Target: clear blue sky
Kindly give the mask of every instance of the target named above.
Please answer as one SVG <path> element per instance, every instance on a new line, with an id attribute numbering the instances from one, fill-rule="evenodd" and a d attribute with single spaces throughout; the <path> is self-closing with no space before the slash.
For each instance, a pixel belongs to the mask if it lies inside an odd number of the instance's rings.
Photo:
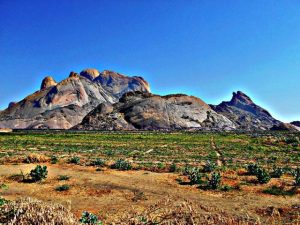
<path id="1" fill-rule="evenodd" d="M 274 116 L 285 121 L 300 120 L 300 0 L 223 0 L 207 1 L 145 0 L 56 0 L 47 1 L 35 0 L 0 0 L 0 108 L 5 108 L 10 101 L 18 101 L 39 88 L 42 78 L 46 75 L 51 75 L 58 81 L 66 78 L 71 70 L 79 72 L 84 68 L 93 67 L 100 70 L 109 69 L 130 75 L 140 75 L 150 82 L 153 92 L 161 94 L 182 92 L 200 97 L 206 102 L 216 104 L 223 100 L 229 100 L 233 91 L 242 90 L 251 96 L 255 101 L 271 111 Z"/>

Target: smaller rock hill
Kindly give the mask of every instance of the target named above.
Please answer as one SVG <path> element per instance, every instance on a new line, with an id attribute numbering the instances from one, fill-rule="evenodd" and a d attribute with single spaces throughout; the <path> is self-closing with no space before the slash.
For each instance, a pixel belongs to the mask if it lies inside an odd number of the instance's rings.
<path id="1" fill-rule="evenodd" d="M 235 125 L 228 119 L 225 116 L 217 114 L 211 107 L 198 98 L 180 94 L 163 96 L 155 95 L 150 93 L 134 92 L 130 92 L 125 94 L 120 98 L 119 102 L 114 104 L 104 103 L 101 104 L 87 115 L 80 124 L 74 127 L 74 129 L 85 130 L 165 130 L 188 129 L 217 129 L 228 130 L 235 129 Z"/>
<path id="2" fill-rule="evenodd" d="M 254 103 L 247 95 L 240 91 L 232 93 L 234 94 L 231 100 L 227 102 L 225 101 L 218 105 L 210 105 L 216 112 L 221 114 L 225 116 L 229 119 L 234 122 L 238 129 L 243 130 L 268 130 L 275 126 L 279 126 L 281 121 L 274 119 L 268 111 Z"/>

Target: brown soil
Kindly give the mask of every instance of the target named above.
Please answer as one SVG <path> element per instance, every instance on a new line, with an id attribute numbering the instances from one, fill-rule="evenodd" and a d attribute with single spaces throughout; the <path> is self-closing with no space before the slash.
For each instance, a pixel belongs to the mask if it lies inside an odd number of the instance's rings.
<path id="1" fill-rule="evenodd" d="M 28 173 L 36 166 L 33 164 L 22 164 L 18 165 L 0 165 L 0 183 L 4 183 L 8 185 L 9 189 L 1 193 L 6 199 L 13 200 L 22 197 L 32 197 L 40 200 L 60 203 L 69 208 L 79 217 L 83 211 L 89 211 L 97 214 L 103 219 L 117 217 L 127 212 L 133 207 L 141 210 L 165 198 L 168 198 L 175 201 L 180 200 L 187 200 L 191 202 L 200 203 L 206 207 L 211 207 L 219 210 L 223 210 L 229 214 L 245 216 L 246 213 L 251 216 L 266 216 L 261 213 L 264 209 L 269 207 L 286 209 L 298 204 L 299 206 L 299 194 L 292 197 L 281 197 L 262 194 L 256 186 L 243 186 L 242 190 L 238 190 L 229 192 L 213 191 L 205 191 L 198 189 L 196 186 L 180 185 L 176 180 L 180 175 L 171 173 L 156 173 L 144 171 L 118 171 L 112 170 L 96 171 L 94 167 L 88 167 L 69 165 L 55 165 L 47 164 L 49 173 L 48 178 L 44 181 L 40 183 L 28 183 L 18 182 L 10 177 L 15 174 L 20 174 L 20 170 L 24 173 Z M 71 187 L 69 191 L 59 192 L 54 189 L 61 184 L 67 184 Z M 59 175 L 67 175 L 72 177 L 67 181 L 60 181 L 57 179 Z M 234 184 L 237 182 L 230 179 L 231 174 L 227 174 L 228 178 L 224 180 L 230 184 Z"/>

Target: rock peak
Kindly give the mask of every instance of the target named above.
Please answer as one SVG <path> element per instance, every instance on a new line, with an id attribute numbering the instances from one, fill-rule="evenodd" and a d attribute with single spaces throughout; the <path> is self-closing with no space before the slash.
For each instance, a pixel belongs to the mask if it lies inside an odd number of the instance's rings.
<path id="1" fill-rule="evenodd" d="M 253 104 L 253 100 L 252 102 L 251 98 L 241 91 L 236 91 L 238 92 L 233 92 L 233 96 L 230 102 L 235 105 L 236 104 L 239 102 L 243 103 L 244 104 L 250 105 Z"/>
<path id="2" fill-rule="evenodd" d="M 48 76 L 44 78 L 42 82 L 41 87 L 40 89 L 42 90 L 47 88 L 49 87 L 56 86 L 57 84 L 57 82 L 50 76 Z"/>
<path id="3" fill-rule="evenodd" d="M 73 71 L 71 71 L 69 75 L 69 79 L 70 78 L 78 77 L 79 75 L 79 74 Z"/>
<path id="4" fill-rule="evenodd" d="M 100 74 L 100 73 L 97 69 L 91 68 L 87 68 L 89 69 L 86 69 L 80 72 L 80 75 L 92 81 L 93 80 L 99 76 Z"/>

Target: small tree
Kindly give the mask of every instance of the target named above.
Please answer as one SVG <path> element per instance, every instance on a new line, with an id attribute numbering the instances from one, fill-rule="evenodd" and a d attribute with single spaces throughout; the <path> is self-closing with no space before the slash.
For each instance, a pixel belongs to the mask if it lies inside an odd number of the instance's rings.
<path id="1" fill-rule="evenodd" d="M 273 171 L 271 173 L 271 177 L 276 178 L 280 178 L 284 173 L 284 169 L 279 167 L 274 166 L 273 169 Z"/>
<path id="2" fill-rule="evenodd" d="M 82 216 L 80 220 L 79 221 L 80 223 L 92 225 L 102 225 L 102 224 L 101 220 L 100 222 L 97 216 L 89 212 L 86 212 L 86 211 L 82 213 Z"/>
<path id="3" fill-rule="evenodd" d="M 260 184 L 265 184 L 269 182 L 271 178 L 269 174 L 266 170 L 262 168 L 258 168 L 257 173 L 256 171 L 256 176 Z"/>
<path id="4" fill-rule="evenodd" d="M 193 167 L 194 168 L 190 168 L 190 170 L 189 170 L 187 175 L 189 179 L 191 184 L 193 185 L 196 184 L 200 184 L 201 182 L 202 175 L 199 168 Z"/>
<path id="5" fill-rule="evenodd" d="M 132 167 L 131 163 L 122 159 L 120 159 L 116 161 L 112 166 L 113 169 L 124 170 L 131 170 L 132 168 Z"/>
<path id="6" fill-rule="evenodd" d="M 219 188 L 221 183 L 221 177 L 220 173 L 216 172 L 214 172 L 211 174 L 211 178 L 208 180 L 208 184 L 209 188 L 214 189 L 214 190 Z"/>
<path id="7" fill-rule="evenodd" d="M 215 170 L 216 166 L 217 165 L 209 160 L 207 160 L 206 163 L 203 168 L 203 172 L 213 172 Z"/>
<path id="8" fill-rule="evenodd" d="M 292 171 L 292 173 L 295 179 L 295 184 L 296 186 L 300 186 L 300 167 L 297 167 L 296 169 Z"/>
<path id="9" fill-rule="evenodd" d="M 35 182 L 40 181 L 47 178 L 48 173 L 47 166 L 45 166 L 37 165 L 35 169 L 31 170 L 30 175 L 32 181 Z"/>
<path id="10" fill-rule="evenodd" d="M 249 175 L 256 175 L 259 168 L 261 168 L 256 164 L 252 163 L 247 165 L 247 170 Z"/>

